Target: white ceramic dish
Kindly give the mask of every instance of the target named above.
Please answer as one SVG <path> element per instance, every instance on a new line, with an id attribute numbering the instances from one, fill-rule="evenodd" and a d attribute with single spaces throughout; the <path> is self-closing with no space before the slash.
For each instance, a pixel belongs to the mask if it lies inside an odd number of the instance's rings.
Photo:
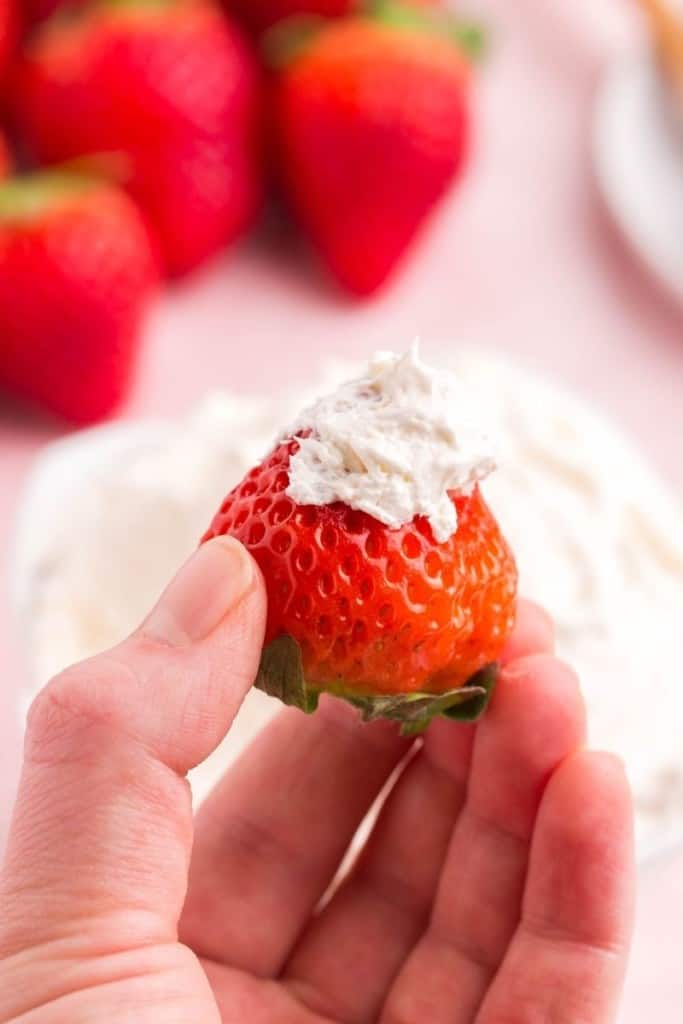
<path id="1" fill-rule="evenodd" d="M 615 222 L 636 253 L 659 282 L 683 304 L 683 124 L 675 115 L 651 58 L 643 55 L 622 60 L 608 69 L 600 89 L 596 104 L 593 143 L 594 164 L 601 193 Z"/>

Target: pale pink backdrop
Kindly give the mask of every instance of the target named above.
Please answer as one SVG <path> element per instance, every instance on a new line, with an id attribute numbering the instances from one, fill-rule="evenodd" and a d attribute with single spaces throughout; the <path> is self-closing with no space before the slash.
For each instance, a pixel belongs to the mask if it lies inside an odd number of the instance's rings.
<path id="1" fill-rule="evenodd" d="M 306 377 L 324 355 L 360 356 L 377 347 L 404 346 L 412 335 L 491 346 L 522 356 L 576 385 L 632 432 L 664 475 L 683 491 L 683 313 L 646 278 L 609 223 L 596 194 L 590 164 L 591 110 L 601 73 L 610 59 L 642 41 L 642 29 L 628 0 L 601 0 L 600 5 L 538 0 L 479 0 L 477 6 L 491 26 L 492 51 L 479 83 L 478 144 L 468 180 L 431 227 L 417 254 L 391 291 L 371 305 L 354 306 L 337 297 L 274 228 L 166 298 L 152 317 L 137 385 L 125 416 L 181 411 L 210 386 L 225 384 L 241 390 L 286 388 Z M 638 936 L 623 1015 L 625 1024 L 655 1019 L 661 1024 L 680 1024 L 683 1008 L 680 922 L 683 918 L 683 853 L 651 865 L 642 872 Z M 16 500 L 35 454 L 57 431 L 0 405 L 0 567 L 7 561 Z M 0 838 L 6 826 L 18 769 L 20 733 L 14 698 L 24 670 L 10 622 L 5 591 L 0 594 Z"/>

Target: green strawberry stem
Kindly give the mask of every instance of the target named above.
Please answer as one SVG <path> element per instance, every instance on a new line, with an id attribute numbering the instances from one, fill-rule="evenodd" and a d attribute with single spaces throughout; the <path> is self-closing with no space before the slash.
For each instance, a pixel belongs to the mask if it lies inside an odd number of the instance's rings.
<path id="1" fill-rule="evenodd" d="M 288 634 L 282 634 L 265 647 L 255 685 L 265 693 L 309 714 L 316 710 L 321 692 L 346 700 L 359 710 L 364 721 L 386 718 L 400 722 L 402 735 L 415 735 L 425 730 L 433 718 L 442 715 L 451 719 L 469 722 L 476 721 L 485 712 L 494 690 L 498 672 L 497 665 L 488 665 L 470 679 L 465 686 L 442 694 L 417 693 L 369 696 L 343 692 L 333 687 L 322 689 L 309 686 L 306 681 L 299 643 Z"/>
<path id="2" fill-rule="evenodd" d="M 18 175 L 0 183 L 0 222 L 29 222 L 39 218 L 45 213 L 89 188 L 97 186 L 103 182 L 125 185 L 132 173 L 130 161 L 124 153 L 114 151 L 103 153 L 89 154 L 51 167 Z"/>
<path id="3" fill-rule="evenodd" d="M 85 184 L 83 179 L 60 171 L 40 171 L 11 178 L 0 184 L 0 223 L 5 222 L 19 223 L 33 221 L 63 202 L 82 192 Z"/>

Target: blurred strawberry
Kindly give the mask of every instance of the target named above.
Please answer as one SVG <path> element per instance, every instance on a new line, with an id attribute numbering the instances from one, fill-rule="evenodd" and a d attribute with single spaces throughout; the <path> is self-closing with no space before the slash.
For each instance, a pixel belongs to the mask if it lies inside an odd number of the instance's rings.
<path id="1" fill-rule="evenodd" d="M 235 13 L 241 21 L 253 31 L 259 32 L 284 19 L 294 15 L 309 14 L 332 18 L 352 13 L 360 8 L 362 0 L 226 0 L 226 5 L 230 11 Z"/>
<path id="2" fill-rule="evenodd" d="M 44 21 L 59 9 L 75 7 L 82 7 L 93 0 L 23 0 L 22 5 L 22 15 L 25 29 L 30 29 L 38 23 Z"/>
<path id="3" fill-rule="evenodd" d="M 326 24 L 307 39 L 299 37 L 277 85 L 275 107 L 279 138 L 279 158 L 284 188 L 293 210 L 333 275 L 344 288 L 357 295 L 368 295 L 380 287 L 396 268 L 430 212 L 459 176 L 469 142 L 469 66 L 463 50 L 464 41 L 481 42 L 475 33 L 459 29 L 443 14 L 430 15 L 403 7 L 388 7 L 378 17 L 360 16 Z"/>
<path id="4" fill-rule="evenodd" d="M 107 0 L 65 19 L 51 19 L 26 45 L 15 86 L 16 119 L 30 149 L 42 163 L 61 162 L 92 153 L 125 154 L 129 165 L 126 184 L 156 230 L 168 273 L 177 275 L 190 271 L 249 227 L 261 204 L 262 189 L 258 133 L 260 86 L 256 63 L 241 35 L 214 5 L 203 0 Z"/>
<path id="5" fill-rule="evenodd" d="M 82 425 L 111 414 L 126 394 L 137 349 L 142 318 L 157 276 L 147 229 L 134 203 L 114 186 L 53 172 L 12 179 L 0 184 L 0 387 L 65 419 Z"/>
<path id="6" fill-rule="evenodd" d="M 11 167 L 11 161 L 9 149 L 1 132 L 0 135 L 0 182 L 9 175 Z"/>
<path id="7" fill-rule="evenodd" d="M 0 85 L 3 82 L 16 37 L 16 9 L 13 0 L 0 0 Z"/>
<path id="8" fill-rule="evenodd" d="M 253 31 L 258 33 L 287 18 L 298 15 L 310 15 L 330 18 L 348 15 L 360 12 L 370 7 L 371 0 L 225 0 L 226 5 L 230 11 L 235 13 L 239 19 Z M 440 1 L 438 0 L 406 0 L 416 6 L 428 6 Z"/>

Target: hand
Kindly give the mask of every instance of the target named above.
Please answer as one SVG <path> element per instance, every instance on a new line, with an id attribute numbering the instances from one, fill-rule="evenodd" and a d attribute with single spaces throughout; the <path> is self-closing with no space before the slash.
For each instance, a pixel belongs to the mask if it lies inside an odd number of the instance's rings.
<path id="1" fill-rule="evenodd" d="M 221 537 L 202 547 L 178 574 L 138 633 L 113 650 L 64 672 L 38 696 L 29 717 L 23 773 L 0 890 L 0 1021 L 27 1024 L 366 1024 L 604 1024 L 614 1020 L 630 936 L 633 872 L 630 798 L 621 766 L 611 756 L 583 751 L 584 713 L 575 676 L 551 655 L 552 630 L 543 612 L 524 604 L 490 711 L 477 728 L 438 720 L 412 749 L 387 722 L 363 726 L 347 706 L 328 699 L 313 718 L 284 709 L 228 774 L 193 821 L 187 771 L 207 757 L 226 733 L 255 675 L 264 629 L 265 601 L 261 576 L 238 543 Z M 404 765 L 355 870 L 321 903 L 357 827 L 391 774 L 403 760 Z"/>

